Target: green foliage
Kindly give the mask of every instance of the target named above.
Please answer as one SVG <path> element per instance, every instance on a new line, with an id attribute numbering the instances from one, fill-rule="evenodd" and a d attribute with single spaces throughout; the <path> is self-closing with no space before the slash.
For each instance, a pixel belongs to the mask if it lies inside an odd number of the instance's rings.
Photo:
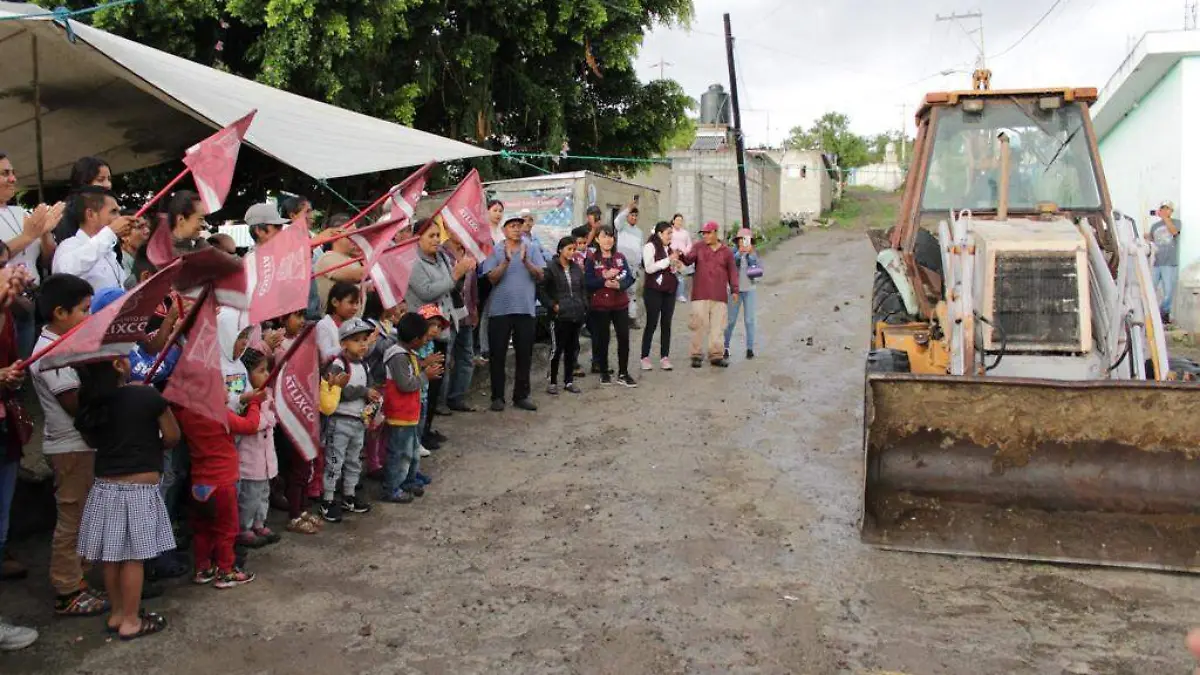
<path id="1" fill-rule="evenodd" d="M 889 142 L 895 143 L 898 155 L 903 141 L 905 159 L 912 156 L 912 140 L 906 137 L 901 141 L 902 134 L 897 131 L 879 134 L 867 139 L 849 130 L 850 120 L 844 113 L 831 112 L 822 116 L 807 129 L 800 127 L 793 128 L 785 144 L 789 147 L 810 150 L 819 150 L 837 156 L 839 165 L 843 170 L 883 161 L 886 153 L 886 147 Z"/>
<path id="2" fill-rule="evenodd" d="M 693 14 L 692 0 L 170 0 L 121 6 L 92 15 L 97 26 L 175 54 L 308 97 L 445 136 L 494 148 L 558 153 L 567 142 L 573 155 L 651 156 L 666 150 L 688 127 L 686 112 L 693 104 L 674 80 L 638 81 L 632 65 L 645 32 L 657 24 L 686 24 Z M 300 192 L 312 183 L 249 152 L 243 160 L 258 192 L 280 186 Z M 335 187 L 356 199 L 368 197 L 395 176 L 339 180 Z M 523 170 L 511 163 L 493 158 L 477 163 L 485 178 L 507 177 Z M 624 171 L 630 167 L 591 164 L 586 169 Z M 93 5 L 93 0 L 67 0 L 72 9 Z M 564 162 L 557 170 L 584 168 Z"/>

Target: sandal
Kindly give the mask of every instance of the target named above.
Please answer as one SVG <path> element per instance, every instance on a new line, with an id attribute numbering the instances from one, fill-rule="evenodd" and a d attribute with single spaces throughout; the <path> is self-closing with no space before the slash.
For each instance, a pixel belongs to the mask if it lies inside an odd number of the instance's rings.
<path id="1" fill-rule="evenodd" d="M 130 635 L 118 634 L 121 641 L 131 641 L 149 635 L 161 632 L 168 626 L 165 617 L 155 613 L 149 612 L 140 615 L 141 619 L 140 625 L 138 631 Z"/>
<path id="2" fill-rule="evenodd" d="M 318 531 L 323 530 L 325 522 L 319 515 L 311 512 L 305 512 L 300 517 L 300 518 L 308 521 L 316 527 Z"/>
<path id="3" fill-rule="evenodd" d="M 289 522 L 287 529 L 292 532 L 309 535 L 316 535 L 319 531 L 318 527 L 311 521 L 301 516 Z"/>
<path id="4" fill-rule="evenodd" d="M 105 623 L 105 632 L 109 634 L 115 634 L 119 633 L 119 627 L 113 627 Z M 148 611 L 144 608 L 140 608 L 138 614 L 139 618 L 146 618 Z"/>
<path id="5" fill-rule="evenodd" d="M 108 611 L 110 607 L 108 600 L 89 588 L 84 588 L 69 595 L 56 597 L 54 610 L 56 615 L 70 617 L 86 617 L 95 616 Z"/>

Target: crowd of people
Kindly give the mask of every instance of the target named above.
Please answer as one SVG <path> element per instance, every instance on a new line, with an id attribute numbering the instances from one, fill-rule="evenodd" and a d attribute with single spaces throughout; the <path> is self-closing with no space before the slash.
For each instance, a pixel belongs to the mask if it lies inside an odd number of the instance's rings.
<path id="1" fill-rule="evenodd" d="M 146 249 L 155 227 L 168 227 L 175 256 L 215 247 L 234 257 L 238 248 L 227 235 L 209 235 L 202 200 L 186 189 L 170 196 L 152 222 L 122 210 L 112 193 L 112 170 L 101 160 L 86 157 L 77 163 L 65 203 L 26 210 L 12 204 L 17 180 L 10 159 L 0 153 L 0 432 L 0 551 L 6 579 L 28 573 L 5 549 L 19 461 L 34 432 L 21 390 L 30 381 L 44 416 L 42 451 L 53 471 L 57 514 L 49 562 L 54 614 L 66 617 L 104 616 L 109 633 L 125 641 L 165 630 L 166 618 L 142 608 L 142 599 L 163 592 L 158 579 L 191 575 L 192 582 L 230 590 L 256 579 L 246 566 L 247 552 L 282 540 L 267 522 L 271 506 L 287 512 L 286 530 L 297 535 L 319 536 L 327 526 L 373 509 L 363 485 L 368 476 L 380 480 L 379 501 L 407 504 L 423 497 L 432 482 L 420 462 L 451 439 L 438 428 L 451 415 L 476 413 L 468 397 L 474 369 L 487 364 L 490 377 L 490 410 L 535 410 L 532 370 L 539 304 L 549 314 L 552 349 L 546 392 L 582 394 L 581 379 L 593 373 L 602 385 L 639 386 L 630 369 L 631 305 L 639 293 L 646 310 L 638 366 L 649 372 L 654 336 L 659 335 L 658 367 L 669 372 L 672 320 L 678 302 L 690 303 L 691 365 L 725 368 L 739 311 L 745 322 L 747 359 L 754 356 L 754 287 L 763 273 L 750 230 L 741 229 L 732 248 L 722 243 L 718 224 L 705 223 L 695 243 L 679 215 L 638 237 L 636 200 L 607 225 L 594 205 L 581 226 L 549 248 L 538 238 L 528 214 L 504 219 L 505 205 L 490 201 L 487 211 L 495 247 L 479 261 L 436 219 L 417 220 L 396 239 L 416 238 L 416 255 L 405 295 L 390 307 L 372 285 L 351 237 L 338 238 L 314 251 L 309 306 L 259 325 L 249 325 L 242 310 L 221 306 L 216 315 L 222 379 L 227 399 L 224 424 L 161 395 L 181 352 L 170 340 L 187 307 L 179 294 L 164 297 L 144 341 L 126 353 L 102 353 L 57 368 L 24 361 L 157 272 Z M 321 449 L 308 458 L 282 429 L 268 389 L 271 370 L 313 321 L 320 364 Z M 311 222 L 312 206 L 303 196 L 252 205 L 243 218 L 256 247 L 263 245 L 295 219 Z M 38 639 L 36 630 L 0 621 L 0 651 L 24 648 Z M 590 373 L 578 362 L 583 335 L 593 341 Z M 324 226 L 339 233 L 350 216 L 332 215 Z M 516 352 L 512 389 L 508 390 L 507 351 Z M 101 567 L 102 588 L 88 580 L 91 565 Z"/>

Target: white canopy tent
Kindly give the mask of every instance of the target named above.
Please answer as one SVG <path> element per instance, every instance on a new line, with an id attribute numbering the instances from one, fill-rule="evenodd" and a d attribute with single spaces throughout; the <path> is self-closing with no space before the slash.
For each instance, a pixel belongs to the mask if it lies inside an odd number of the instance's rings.
<path id="1" fill-rule="evenodd" d="M 0 151 L 9 154 L 23 186 L 36 186 L 39 137 L 45 183 L 67 180 L 74 160 L 90 154 L 104 158 L 117 174 L 182 158 L 182 150 L 254 109 L 259 110 L 245 141 L 254 148 L 319 180 L 421 165 L 430 160 L 444 161 L 495 154 L 488 150 L 322 103 L 192 62 L 72 20 L 56 22 L 45 9 L 31 4 L 0 1 Z"/>

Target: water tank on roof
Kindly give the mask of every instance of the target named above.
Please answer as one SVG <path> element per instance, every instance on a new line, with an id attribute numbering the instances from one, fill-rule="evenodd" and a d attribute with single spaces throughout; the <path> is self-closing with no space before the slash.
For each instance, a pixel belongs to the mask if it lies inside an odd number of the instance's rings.
<path id="1" fill-rule="evenodd" d="M 712 84 L 701 97 L 700 108 L 700 124 L 728 125 L 731 119 L 730 110 L 730 98 L 721 84 Z"/>

